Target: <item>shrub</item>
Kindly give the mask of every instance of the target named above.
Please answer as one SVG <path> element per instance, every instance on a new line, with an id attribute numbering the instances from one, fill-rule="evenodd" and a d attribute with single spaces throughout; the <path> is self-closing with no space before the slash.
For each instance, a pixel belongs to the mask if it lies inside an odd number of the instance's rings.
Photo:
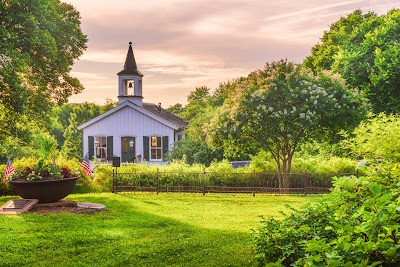
<path id="1" fill-rule="evenodd" d="M 205 170 L 208 172 L 224 173 L 241 172 L 241 168 L 239 168 L 235 169 L 228 161 L 229 160 L 221 160 L 223 161 L 215 162 L 217 161 L 212 162 L 208 168 Z"/>
<path id="2" fill-rule="evenodd" d="M 92 188 L 94 192 L 110 192 L 112 189 L 112 167 L 109 165 L 103 164 L 101 164 L 95 168 L 93 177 Z"/>
<path id="3" fill-rule="evenodd" d="M 251 157 L 251 161 L 249 165 L 244 167 L 245 172 L 260 172 L 275 173 L 277 172 L 277 168 L 276 163 L 273 159 L 271 153 L 263 151 L 261 151 L 256 155 Z"/>
<path id="4" fill-rule="evenodd" d="M 356 161 L 348 158 L 344 158 L 333 156 L 328 157 L 314 156 L 304 156 L 300 158 L 295 158 L 292 167 L 292 173 L 301 173 L 305 171 L 309 172 L 324 173 L 338 173 L 345 174 L 343 173 L 351 174 L 356 174 L 357 163 Z"/>
<path id="5" fill-rule="evenodd" d="M 254 242 L 259 266 L 373 266 L 377 265 L 386 266 L 400 266 L 400 259 L 398 255 L 400 251 L 399 239 L 400 217 L 400 166 L 388 163 L 370 169 L 368 175 L 358 178 L 354 176 L 336 178 L 332 194 L 322 199 L 320 204 L 306 207 L 300 210 L 296 210 L 286 219 L 279 221 L 273 219 L 263 221 L 255 235 Z"/>
<path id="6" fill-rule="evenodd" d="M 345 138 L 341 143 L 342 147 L 348 150 L 353 157 L 361 159 L 361 158 L 370 159 L 376 159 L 380 158 L 397 162 L 400 162 L 400 144 L 398 141 L 400 137 L 400 115 L 388 115 L 381 113 L 382 114 L 374 115 L 370 114 L 370 118 L 362 122 L 354 131 L 351 135 L 344 133 L 343 134 Z"/>

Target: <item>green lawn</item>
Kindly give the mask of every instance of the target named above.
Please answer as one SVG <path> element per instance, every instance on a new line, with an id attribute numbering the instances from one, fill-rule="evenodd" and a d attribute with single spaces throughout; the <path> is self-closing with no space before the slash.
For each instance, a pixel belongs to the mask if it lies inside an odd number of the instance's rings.
<path id="1" fill-rule="evenodd" d="M 276 217 L 281 218 L 279 211 L 288 211 L 287 204 L 298 208 L 302 203 L 319 201 L 320 196 L 296 196 L 252 195 L 208 194 L 204 196 L 200 194 L 118 194 L 104 193 L 94 194 L 69 195 L 68 199 L 106 204 L 107 211 L 92 215 L 76 214 L 38 214 L 0 215 L 0 266 L 206 266 L 254 266 L 252 246 L 252 229 L 256 229 L 263 215 L 265 218 Z M 4 203 L 12 197 L 0 197 L 0 206 Z"/>

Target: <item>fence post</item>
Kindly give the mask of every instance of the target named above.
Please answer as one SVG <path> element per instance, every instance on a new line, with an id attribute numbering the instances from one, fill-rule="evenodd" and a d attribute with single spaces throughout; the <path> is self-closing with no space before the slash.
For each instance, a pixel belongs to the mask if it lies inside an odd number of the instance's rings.
<path id="1" fill-rule="evenodd" d="M 359 176 L 359 171 L 357 167 L 356 172 L 356 177 L 358 180 Z"/>
<path id="2" fill-rule="evenodd" d="M 304 196 L 307 196 L 308 190 L 307 183 L 308 185 L 308 178 L 306 170 L 304 173 L 303 180 L 303 188 Z"/>

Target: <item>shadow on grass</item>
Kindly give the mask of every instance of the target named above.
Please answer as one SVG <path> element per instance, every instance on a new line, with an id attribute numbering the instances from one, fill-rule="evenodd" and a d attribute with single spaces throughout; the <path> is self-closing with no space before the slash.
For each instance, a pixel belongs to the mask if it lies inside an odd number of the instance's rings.
<path id="1" fill-rule="evenodd" d="M 95 202 L 105 204 L 108 210 L 94 215 L 70 214 L 27 214 L 0 217 L 0 240 L 2 240 L 0 248 L 0 266 L 6 266 L 250 266 L 255 265 L 251 244 L 251 235 L 232 231 L 212 230 L 194 226 L 171 219 L 137 210 L 131 200 L 120 196 L 110 197 L 87 195 L 76 195 L 73 200 Z M 0 198 L 1 202 L 6 198 Z M 158 203 L 146 203 L 152 205 Z"/>

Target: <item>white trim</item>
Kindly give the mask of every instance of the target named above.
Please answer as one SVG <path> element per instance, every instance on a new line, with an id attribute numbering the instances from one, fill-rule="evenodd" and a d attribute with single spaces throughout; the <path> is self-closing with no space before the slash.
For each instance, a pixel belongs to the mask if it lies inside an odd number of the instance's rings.
<path id="1" fill-rule="evenodd" d="M 118 111 L 127 106 L 159 122 L 175 130 L 179 130 L 179 126 L 176 125 L 160 117 L 153 113 L 148 111 L 142 107 L 136 105 L 129 101 L 125 101 L 125 102 L 106 112 L 87 122 L 77 127 L 78 130 L 82 130 L 87 127 L 95 123 L 112 114 Z"/>

